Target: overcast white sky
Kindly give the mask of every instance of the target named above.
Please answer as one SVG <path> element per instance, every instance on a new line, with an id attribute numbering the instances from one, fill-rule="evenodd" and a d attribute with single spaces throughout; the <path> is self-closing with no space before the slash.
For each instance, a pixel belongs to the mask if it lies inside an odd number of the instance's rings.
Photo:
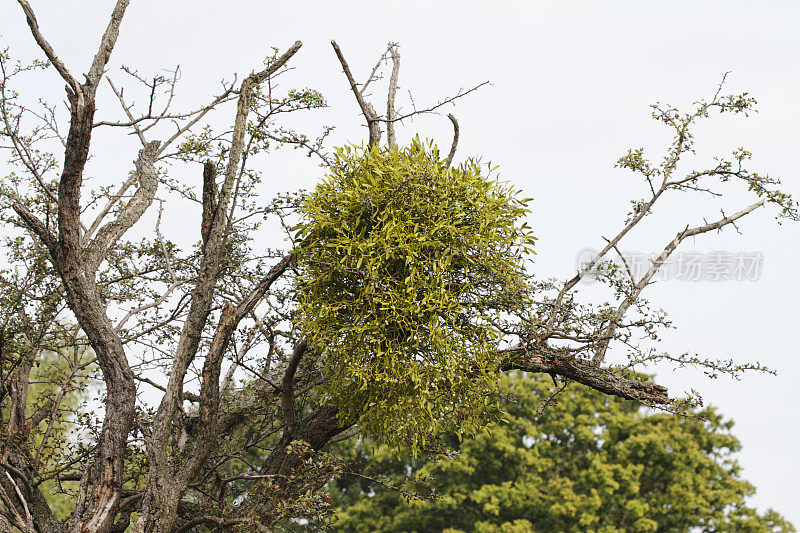
<path id="1" fill-rule="evenodd" d="M 645 146 L 657 160 L 669 133 L 649 118 L 649 104 L 659 100 L 681 105 L 712 95 L 724 72 L 730 71 L 729 91 L 748 91 L 758 99 L 760 113 L 748 119 L 715 117 L 696 131 L 699 160 L 743 146 L 754 152 L 754 167 L 782 178 L 785 190 L 800 197 L 797 157 L 800 152 L 800 3 L 730 1 L 617 2 L 319 1 L 291 2 L 180 0 L 132 0 L 109 72 L 117 79 L 121 63 L 149 73 L 180 64 L 183 73 L 178 104 L 198 104 L 218 90 L 220 80 L 258 68 L 269 46 L 285 48 L 298 39 L 305 44 L 292 63 L 296 70 L 282 83 L 320 89 L 332 107 L 298 122 L 312 133 L 328 123 L 338 126 L 333 142 L 361 141 L 366 133 L 328 41 L 337 39 L 358 77 L 364 78 L 389 40 L 402 44 L 401 91 L 411 90 L 419 106 L 488 79 L 493 83 L 451 109 L 462 123 L 459 156 L 479 155 L 500 165 L 502 175 L 534 198 L 532 224 L 539 237 L 536 273 L 563 278 L 572 273 L 579 250 L 597 246 L 620 225 L 630 200 L 643 194 L 640 183 L 612 166 L 628 147 Z M 800 224 L 775 224 L 774 212 L 764 209 L 739 224 L 742 234 L 707 235 L 685 245 L 683 250 L 763 253 L 763 268 L 759 281 L 695 282 L 671 281 L 649 288 L 649 299 L 668 310 L 678 327 L 665 341 L 666 349 L 761 362 L 779 371 L 778 377 L 750 375 L 740 382 L 708 381 L 698 371 L 661 369 L 658 378 L 676 394 L 693 387 L 736 422 L 745 477 L 759 489 L 754 501 L 760 508 L 773 507 L 800 526 L 800 479 L 798 395 L 800 376 L 796 335 L 800 294 Z M 46 36 L 74 72 L 86 71 L 113 3 L 109 0 L 30 0 Z M 747 205 L 748 197 L 733 189 L 729 198 L 718 201 L 666 203 L 624 250 L 653 253 L 683 227 Z M 320 169 L 296 152 L 286 152 L 263 161 L 268 189 L 276 191 L 313 187 Z M 0 37 L 17 57 L 39 57 L 16 1 L 0 2 Z M 103 142 L 94 171 L 125 173 L 135 156 L 135 145 L 122 139 Z M 448 147 L 452 130 L 443 115 L 408 122 L 400 132 L 401 142 L 418 132 Z M 52 73 L 24 91 L 61 99 L 63 83 Z M 118 116 L 110 105 L 99 110 L 102 118 Z"/>

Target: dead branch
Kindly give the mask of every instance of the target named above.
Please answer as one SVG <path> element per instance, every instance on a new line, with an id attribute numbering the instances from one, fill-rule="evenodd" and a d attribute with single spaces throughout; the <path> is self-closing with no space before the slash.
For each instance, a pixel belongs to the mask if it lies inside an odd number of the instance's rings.
<path id="1" fill-rule="evenodd" d="M 28 25 L 35 40 L 50 62 L 66 82 L 71 91 L 77 96 L 81 93 L 81 88 L 62 61 L 56 55 L 52 47 L 42 34 L 39 28 L 37 19 L 30 5 L 27 0 L 17 0 L 24 11 Z"/>
<path id="2" fill-rule="evenodd" d="M 160 145 L 159 141 L 148 142 L 141 151 L 135 163 L 139 186 L 115 220 L 108 223 L 98 230 L 97 235 L 91 242 L 86 245 L 85 266 L 87 273 L 92 276 L 105 257 L 112 245 L 136 223 L 150 206 L 154 200 L 158 184 L 157 172 L 154 165 L 156 154 Z"/>
<path id="3" fill-rule="evenodd" d="M 393 67 L 389 83 L 387 102 L 387 137 L 389 148 L 397 146 L 393 119 L 395 115 L 395 100 L 400 64 L 400 56 L 397 50 L 397 44 L 390 44 L 389 49 L 391 55 Z"/>
<path id="4" fill-rule="evenodd" d="M 501 371 L 518 370 L 529 372 L 554 374 L 582 384 L 604 393 L 653 405 L 666 405 L 670 400 L 666 388 L 662 386 L 628 379 L 616 374 L 612 370 L 599 367 L 591 361 L 575 358 L 567 352 L 555 349 L 546 348 L 536 351 L 530 350 L 523 345 L 499 352 L 503 358 L 500 364 Z"/>
<path id="5" fill-rule="evenodd" d="M 446 161 L 446 167 L 450 167 L 454 158 L 456 152 L 459 139 L 459 126 L 458 122 L 453 114 L 447 114 L 448 117 L 453 125 L 454 131 L 453 142 L 452 140 L 451 148 Z"/>
<path id="6" fill-rule="evenodd" d="M 110 20 L 102 38 L 101 43 L 86 77 L 88 86 L 92 87 L 92 93 L 96 89 L 104 73 L 104 70 L 119 35 L 120 26 L 126 9 L 130 0 L 117 0 L 111 15 Z"/>
<path id="7" fill-rule="evenodd" d="M 366 81 L 362 86 L 360 91 L 362 95 L 366 94 L 365 92 L 370 83 L 375 80 L 381 79 L 381 77 L 376 75 L 377 72 L 381 65 L 387 58 L 387 54 L 390 54 L 390 49 L 393 45 L 393 43 L 389 43 L 389 45 L 373 68 L 369 76 Z"/>
<path id="8" fill-rule="evenodd" d="M 372 148 L 380 143 L 380 137 L 381 133 L 379 123 L 379 119 L 372 105 L 365 100 L 361 92 L 358 88 L 355 80 L 350 70 L 349 66 L 342 53 L 340 48 L 336 42 L 332 39 L 331 44 L 341 64 L 352 91 L 367 122 L 369 133 L 368 147 Z"/>

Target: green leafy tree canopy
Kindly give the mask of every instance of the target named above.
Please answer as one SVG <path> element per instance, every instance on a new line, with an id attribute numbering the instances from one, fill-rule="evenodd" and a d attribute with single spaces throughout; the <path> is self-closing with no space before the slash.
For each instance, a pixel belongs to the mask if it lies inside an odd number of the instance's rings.
<path id="1" fill-rule="evenodd" d="M 456 438 L 450 443 L 459 453 L 453 460 L 401 457 L 366 440 L 342 448 L 345 456 L 367 467 L 366 472 L 391 473 L 383 482 L 397 484 L 409 479 L 403 491 L 388 490 L 363 476 L 337 480 L 333 494 L 338 507 L 337 531 L 358 532 L 556 532 L 668 532 L 703 531 L 758 532 L 795 531 L 794 527 L 773 510 L 760 514 L 745 502 L 756 489 L 741 477 L 735 455 L 741 444 L 730 432 L 733 425 L 712 408 L 701 410 L 697 419 L 650 412 L 634 402 L 606 396 L 584 387 L 571 386 L 557 397 L 558 404 L 541 409 L 551 386 L 549 378 L 520 374 L 501 378 L 508 421 L 459 443 Z M 425 497 L 432 489 L 437 497 L 432 501 Z M 421 499 L 405 498 L 415 490 Z"/>

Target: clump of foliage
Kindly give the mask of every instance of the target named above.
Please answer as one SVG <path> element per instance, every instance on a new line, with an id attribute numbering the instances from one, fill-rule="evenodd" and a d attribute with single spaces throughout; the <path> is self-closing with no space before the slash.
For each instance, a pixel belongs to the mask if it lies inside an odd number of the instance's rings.
<path id="1" fill-rule="evenodd" d="M 330 173 L 301 206 L 304 221 L 299 225 L 301 276 L 298 283 L 299 316 L 310 347 L 323 355 L 326 394 L 337 403 L 342 421 L 360 423 L 367 432 L 420 449 L 429 435 L 452 429 L 460 433 L 473 433 L 483 418 L 495 387 L 496 347 L 505 314 L 527 304 L 523 278 L 524 262 L 536 240 L 523 220 L 529 199 L 519 198 L 517 191 L 493 178 L 493 170 L 472 159 L 452 169 L 432 144 L 416 139 L 407 148 L 362 148 L 350 146 L 337 150 Z"/>
<path id="2" fill-rule="evenodd" d="M 697 418 L 677 417 L 664 413 L 653 413 L 634 402 L 605 395 L 581 386 L 570 386 L 543 410 L 553 384 L 546 375 L 503 375 L 501 387 L 507 421 L 463 441 L 448 439 L 456 454 L 455 459 L 401 456 L 366 439 L 339 446 L 343 457 L 352 462 L 350 467 L 367 475 L 338 479 L 331 488 L 339 519 L 334 530 L 345 532 L 409 532 L 413 531 L 480 532 L 524 532 L 537 531 L 582 532 L 709 531 L 788 532 L 796 529 L 773 509 L 762 513 L 746 504 L 756 489 L 742 477 L 735 455 L 741 444 L 731 432 L 733 424 L 711 407 L 695 413 Z"/>

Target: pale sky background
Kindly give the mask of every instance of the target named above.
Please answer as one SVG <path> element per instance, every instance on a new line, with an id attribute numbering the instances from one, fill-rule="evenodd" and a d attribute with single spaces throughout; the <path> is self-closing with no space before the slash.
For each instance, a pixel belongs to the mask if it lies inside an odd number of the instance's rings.
<path id="1" fill-rule="evenodd" d="M 759 113 L 747 119 L 714 117 L 696 130 L 699 162 L 743 145 L 754 153 L 753 167 L 784 180 L 784 190 L 800 197 L 800 177 L 796 162 L 800 148 L 800 3 L 727 1 L 619 2 L 495 2 L 443 1 L 299 2 L 132 0 L 109 71 L 114 80 L 122 80 L 118 68 L 122 63 L 150 73 L 180 64 L 183 74 L 177 98 L 178 108 L 200 103 L 218 91 L 220 79 L 256 70 L 271 45 L 284 49 L 299 38 L 305 45 L 290 63 L 296 70 L 281 80 L 285 87 L 313 87 L 325 94 L 331 108 L 301 117 L 294 125 L 314 135 L 324 123 L 338 126 L 332 143 L 359 142 L 366 136 L 357 109 L 328 41 L 336 39 L 362 82 L 389 40 L 401 43 L 401 98 L 410 89 L 419 107 L 488 79 L 493 84 L 462 100 L 453 111 L 462 125 L 458 157 L 479 155 L 500 165 L 502 175 L 534 198 L 531 222 L 538 236 L 536 273 L 545 276 L 571 277 L 579 250 L 599 246 L 620 227 L 630 200 L 645 194 L 640 182 L 612 166 L 628 147 L 645 146 L 657 161 L 670 137 L 667 130 L 649 118 L 649 104 L 659 101 L 685 106 L 697 98 L 711 98 L 724 72 L 730 71 L 728 91 L 748 92 L 759 100 Z M 764 266 L 759 281 L 696 282 L 672 281 L 657 284 L 645 293 L 655 305 L 667 309 L 678 328 L 667 335 L 663 348 L 764 363 L 779 372 L 779 376 L 747 375 L 742 381 L 708 380 L 698 370 L 659 368 L 657 378 L 675 394 L 694 388 L 736 422 L 735 433 L 742 441 L 743 476 L 759 489 L 752 502 L 762 509 L 772 507 L 800 526 L 800 414 L 797 407 L 800 376 L 797 342 L 800 290 L 800 223 L 776 224 L 773 210 L 761 209 L 740 222 L 741 235 L 730 230 L 684 243 L 683 251 L 761 252 Z M 109 0 L 31 0 L 44 33 L 74 73 L 86 71 L 113 3 Z M 738 186 L 723 200 L 666 202 L 623 250 L 654 253 L 687 224 L 693 225 L 752 203 Z M 298 152 L 285 151 L 262 161 L 268 191 L 313 187 L 321 171 Z M 0 41 L 18 57 L 39 57 L 16 1 L 0 2 Z M 92 170 L 97 175 L 124 175 L 138 150 L 129 138 L 115 137 L 98 143 Z M 451 127 L 443 115 L 409 121 L 399 132 L 400 143 L 418 132 L 449 148 Z M 23 90 L 56 101 L 63 98 L 63 83 L 53 71 Z M 119 118 L 119 110 L 107 99 L 98 112 L 101 118 Z M 187 224 L 174 214 L 167 229 L 177 239 Z M 175 177 L 199 185 L 199 173 Z M 375 106 L 384 107 L 384 92 L 375 92 Z"/>

